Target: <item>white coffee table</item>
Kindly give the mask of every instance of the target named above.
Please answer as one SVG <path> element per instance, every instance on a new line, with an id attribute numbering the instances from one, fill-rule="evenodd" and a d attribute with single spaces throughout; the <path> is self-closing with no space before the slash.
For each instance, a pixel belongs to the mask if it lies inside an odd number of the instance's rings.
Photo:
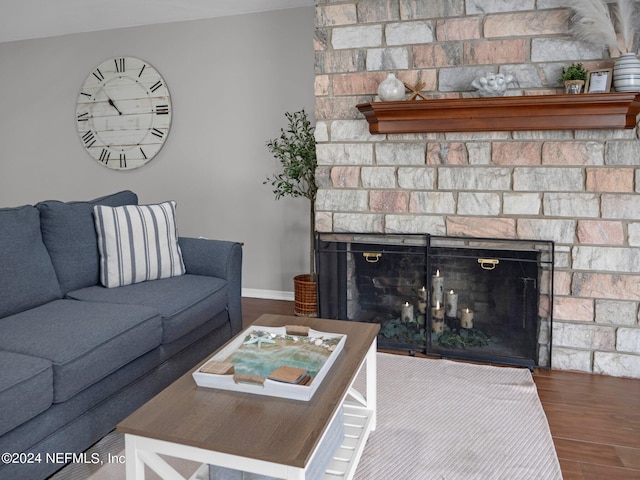
<path id="1" fill-rule="evenodd" d="M 160 456 L 165 455 L 236 470 L 290 480 L 305 480 L 315 457 L 323 454 L 323 441 L 335 417 L 344 411 L 345 436 L 342 445 L 336 452 L 323 478 L 335 480 L 352 478 L 370 432 L 376 427 L 376 337 L 379 330 L 378 324 L 275 315 L 263 315 L 253 324 L 265 326 L 306 325 L 316 330 L 345 334 L 347 338 L 344 348 L 310 402 L 197 387 L 190 371 L 118 425 L 117 430 L 125 434 L 126 480 L 144 480 L 146 464 L 164 480 L 186 480 Z M 354 380 L 365 364 L 366 368 L 365 393 L 354 389 Z"/>

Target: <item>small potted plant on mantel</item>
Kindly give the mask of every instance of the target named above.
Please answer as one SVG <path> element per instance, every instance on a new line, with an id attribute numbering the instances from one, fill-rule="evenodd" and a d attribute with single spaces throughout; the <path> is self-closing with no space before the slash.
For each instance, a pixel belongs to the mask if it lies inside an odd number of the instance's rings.
<path id="1" fill-rule="evenodd" d="M 280 137 L 267 142 L 267 148 L 280 163 L 281 167 L 281 172 L 266 180 L 263 184 L 271 183 L 276 200 L 286 196 L 294 197 L 303 197 L 309 200 L 309 227 L 310 234 L 309 273 L 294 276 L 294 314 L 301 316 L 317 316 L 317 297 L 314 252 L 315 204 L 317 192 L 315 177 L 317 162 L 314 130 L 304 109 L 293 113 L 285 113 L 288 123 L 287 129 L 281 129 Z"/>
<path id="2" fill-rule="evenodd" d="M 573 63 L 566 67 L 562 67 L 560 78 L 560 81 L 564 83 L 566 94 L 578 94 L 582 93 L 587 77 L 587 72 L 582 63 Z"/>

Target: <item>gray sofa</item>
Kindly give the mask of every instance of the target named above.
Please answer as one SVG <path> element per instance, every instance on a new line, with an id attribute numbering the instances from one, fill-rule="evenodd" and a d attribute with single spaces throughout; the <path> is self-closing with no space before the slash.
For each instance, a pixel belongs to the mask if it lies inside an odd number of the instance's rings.
<path id="1" fill-rule="evenodd" d="M 93 205 L 121 206 L 138 204 L 134 192 L 124 191 L 87 202 L 46 201 L 33 206 L 0 209 L 0 452 L 14 453 L 0 461 L 0 479 L 44 479 L 73 459 L 68 453 L 83 451 L 113 429 L 117 423 L 241 330 L 241 245 L 233 242 L 179 237 L 186 274 L 113 288 L 104 288 L 99 281 L 100 265 L 93 211 Z"/>

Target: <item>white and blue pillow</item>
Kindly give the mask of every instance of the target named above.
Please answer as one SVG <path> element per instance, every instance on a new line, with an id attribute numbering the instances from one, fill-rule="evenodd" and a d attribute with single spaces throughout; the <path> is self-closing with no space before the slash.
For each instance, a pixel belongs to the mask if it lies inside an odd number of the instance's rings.
<path id="1" fill-rule="evenodd" d="M 100 280 L 103 286 L 110 288 L 128 285 L 141 282 L 183 275 L 186 271 L 178 243 L 178 234 L 175 216 L 176 201 L 170 201 L 154 205 L 129 205 L 114 207 L 99 205 L 94 206 L 94 214 L 100 257 Z"/>

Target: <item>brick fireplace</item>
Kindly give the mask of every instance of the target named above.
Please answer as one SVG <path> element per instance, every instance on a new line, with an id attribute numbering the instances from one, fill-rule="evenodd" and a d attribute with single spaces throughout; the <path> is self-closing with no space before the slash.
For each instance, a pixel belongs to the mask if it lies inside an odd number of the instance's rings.
<path id="1" fill-rule="evenodd" d="M 461 132 L 373 135 L 355 105 L 374 100 L 378 84 L 391 72 L 410 85 L 425 82 L 424 93 L 433 98 L 473 98 L 471 82 L 479 74 L 500 72 L 513 75 L 517 81 L 507 95 L 557 95 L 557 80 L 560 68 L 570 62 L 581 61 L 589 69 L 610 67 L 614 61 L 568 35 L 569 12 L 556 0 L 368 0 L 357 2 L 318 2 L 316 12 L 316 137 L 318 141 L 318 193 L 316 230 L 327 232 L 362 232 L 392 234 L 427 233 L 431 235 L 554 241 L 555 249 L 552 367 L 621 376 L 640 377 L 640 144 L 636 129 L 487 132 Z"/>

